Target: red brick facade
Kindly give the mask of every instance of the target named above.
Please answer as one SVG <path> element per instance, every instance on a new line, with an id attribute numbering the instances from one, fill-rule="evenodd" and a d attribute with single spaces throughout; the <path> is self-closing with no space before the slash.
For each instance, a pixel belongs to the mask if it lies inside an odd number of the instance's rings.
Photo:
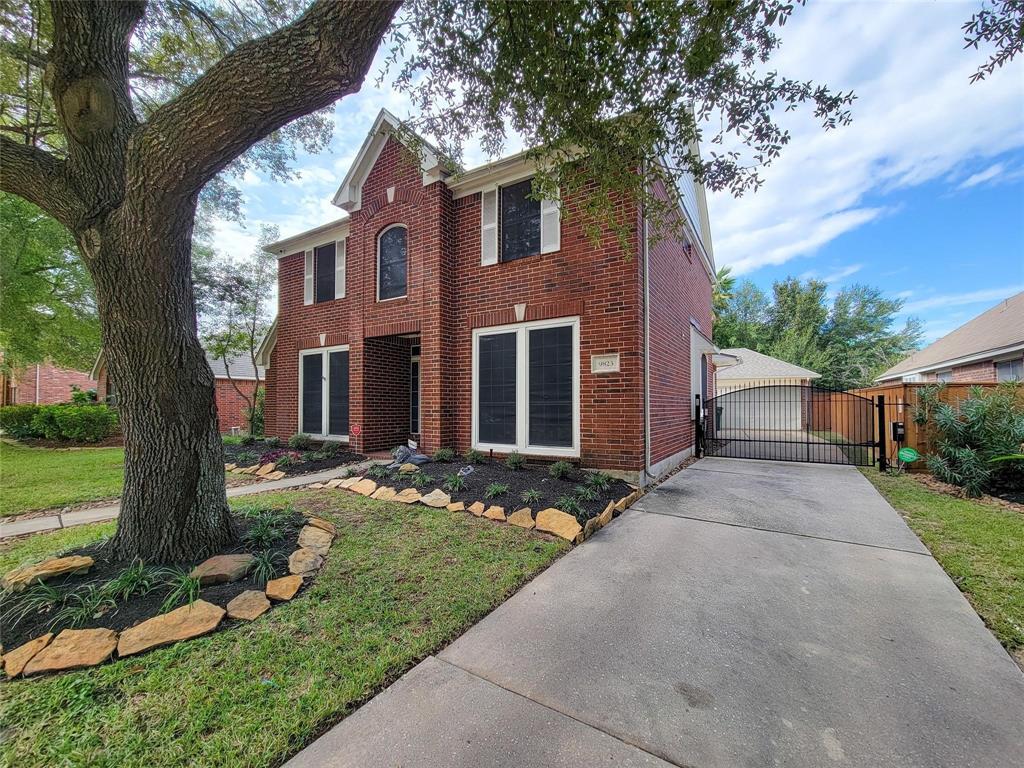
<path id="1" fill-rule="evenodd" d="M 361 207 L 350 216 L 346 240 L 346 297 L 306 306 L 303 302 L 304 252 L 284 253 L 279 261 L 279 303 L 276 335 L 267 370 L 266 433 L 285 439 L 299 430 L 299 351 L 347 344 L 349 351 L 349 446 L 360 452 L 388 449 L 409 438 L 409 347 L 420 346 L 420 448 L 429 452 L 443 446 L 465 451 L 472 443 L 472 356 L 474 329 L 517 323 L 516 305 L 526 305 L 521 322 L 579 317 L 579 460 L 583 465 L 638 473 L 645 465 L 643 276 L 642 224 L 635 208 L 622 204 L 618 214 L 636 224 L 628 256 L 609 232 L 598 247 L 583 233 L 572 199 L 562 200 L 560 250 L 504 263 L 481 266 L 481 193 L 457 197 L 443 180 L 424 185 L 419 161 L 393 138 L 388 140 L 362 184 Z M 652 454 L 662 458 L 692 448 L 689 323 L 692 316 L 710 336 L 710 280 L 695 250 L 664 242 L 652 254 L 651 327 L 659 342 L 652 351 L 652 378 L 659 383 L 652 407 Z M 408 228 L 408 296 L 384 302 L 376 301 L 377 236 L 393 223 Z M 620 369 L 615 373 L 591 374 L 591 356 L 618 353 Z"/>
<path id="2" fill-rule="evenodd" d="M 12 377 L 14 384 L 13 392 L 9 390 L 8 398 L 12 401 L 6 404 L 47 404 L 66 403 L 71 401 L 73 386 L 85 391 L 96 388 L 97 382 L 84 372 L 56 367 L 48 363 L 28 366 L 18 371 Z"/>
<path id="3" fill-rule="evenodd" d="M 991 359 L 953 367 L 951 370 L 953 383 L 993 383 L 998 382 L 996 361 Z M 923 375 L 923 380 L 927 382 L 938 382 L 938 372 L 931 372 Z M 1007 358 L 1000 358 L 999 362 L 1006 362 Z"/>

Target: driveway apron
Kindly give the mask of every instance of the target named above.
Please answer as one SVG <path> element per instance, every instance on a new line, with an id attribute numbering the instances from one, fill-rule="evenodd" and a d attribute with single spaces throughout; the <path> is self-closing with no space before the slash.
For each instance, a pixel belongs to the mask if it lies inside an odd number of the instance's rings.
<path id="1" fill-rule="evenodd" d="M 291 761 L 294 766 L 570 765 L 595 764 L 697 766 L 992 766 L 1024 765 L 1024 676 L 903 521 L 855 468 L 706 458 L 666 482 L 589 541 L 568 554 L 449 647 L 424 663 Z"/>

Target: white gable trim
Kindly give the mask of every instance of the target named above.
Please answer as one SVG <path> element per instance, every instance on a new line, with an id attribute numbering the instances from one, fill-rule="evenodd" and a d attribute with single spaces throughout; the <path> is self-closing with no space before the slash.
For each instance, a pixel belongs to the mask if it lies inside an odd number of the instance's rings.
<path id="1" fill-rule="evenodd" d="M 332 200 L 333 204 L 351 213 L 360 210 L 362 187 L 390 136 L 397 134 L 401 121 L 388 111 L 382 109 L 362 145 L 353 163 Z M 437 152 L 424 142 L 422 148 L 421 168 L 423 176 L 423 185 L 426 186 L 443 177 Z"/>
<path id="2" fill-rule="evenodd" d="M 274 319 L 257 348 L 256 353 L 256 360 L 258 364 L 266 369 L 270 368 L 270 355 L 276 345 L 278 326 L 278 318 L 276 315 Z"/>

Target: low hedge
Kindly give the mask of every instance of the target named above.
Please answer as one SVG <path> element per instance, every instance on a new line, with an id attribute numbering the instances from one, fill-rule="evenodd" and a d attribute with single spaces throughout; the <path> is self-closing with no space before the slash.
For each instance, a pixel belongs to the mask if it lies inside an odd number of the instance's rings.
<path id="1" fill-rule="evenodd" d="M 118 413 L 104 405 L 15 405 L 0 408 L 0 428 L 7 434 L 18 439 L 29 438 L 42 438 L 75 442 L 98 442 L 115 433 L 118 427 Z"/>

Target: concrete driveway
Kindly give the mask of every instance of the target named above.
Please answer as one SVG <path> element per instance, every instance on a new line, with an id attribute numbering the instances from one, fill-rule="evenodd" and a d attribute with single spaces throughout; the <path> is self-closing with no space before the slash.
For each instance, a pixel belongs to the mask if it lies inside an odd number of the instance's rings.
<path id="1" fill-rule="evenodd" d="M 679 474 L 519 592 L 435 658 L 429 658 L 294 759 L 292 766 L 573 766 L 583 765 L 768 766 L 1024 766 L 1024 677 L 927 551 L 867 481 L 853 468 L 706 458 Z"/>

